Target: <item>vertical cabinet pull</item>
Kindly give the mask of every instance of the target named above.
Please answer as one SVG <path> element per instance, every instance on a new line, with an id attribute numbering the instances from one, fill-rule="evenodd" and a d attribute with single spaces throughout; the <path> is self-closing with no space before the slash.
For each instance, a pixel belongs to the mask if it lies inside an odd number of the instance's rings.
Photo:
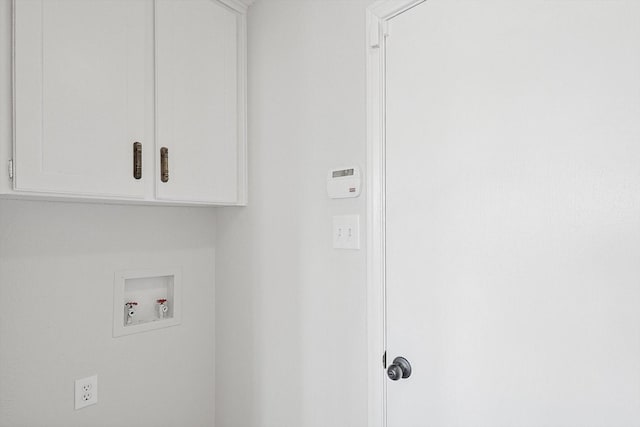
<path id="1" fill-rule="evenodd" d="M 142 179 L 142 144 L 139 142 L 133 142 L 133 177 L 137 180 Z"/>
<path id="2" fill-rule="evenodd" d="M 161 182 L 165 182 L 164 183 L 168 182 L 169 178 L 168 153 L 168 148 L 164 147 L 163 146 L 160 150 L 161 166 Z"/>

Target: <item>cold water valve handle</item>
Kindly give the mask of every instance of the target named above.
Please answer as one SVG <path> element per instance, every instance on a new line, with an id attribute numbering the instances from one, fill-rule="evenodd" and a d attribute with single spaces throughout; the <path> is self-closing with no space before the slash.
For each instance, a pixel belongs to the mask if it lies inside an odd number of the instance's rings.
<path id="1" fill-rule="evenodd" d="M 159 299 L 156 301 L 158 305 L 157 306 L 158 318 L 160 319 L 164 319 L 165 315 L 167 314 L 169 309 L 166 303 L 168 299 Z"/>

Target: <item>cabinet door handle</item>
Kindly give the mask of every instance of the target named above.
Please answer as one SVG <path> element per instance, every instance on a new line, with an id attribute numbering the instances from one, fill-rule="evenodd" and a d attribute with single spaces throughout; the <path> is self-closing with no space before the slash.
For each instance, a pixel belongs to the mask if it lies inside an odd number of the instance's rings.
<path id="1" fill-rule="evenodd" d="M 168 152 L 168 148 L 164 147 L 163 146 L 160 150 L 161 168 L 161 182 L 165 182 L 164 183 L 168 182 L 169 178 Z"/>
<path id="2" fill-rule="evenodd" d="M 137 180 L 142 179 L 142 144 L 139 142 L 133 142 L 133 177 Z"/>

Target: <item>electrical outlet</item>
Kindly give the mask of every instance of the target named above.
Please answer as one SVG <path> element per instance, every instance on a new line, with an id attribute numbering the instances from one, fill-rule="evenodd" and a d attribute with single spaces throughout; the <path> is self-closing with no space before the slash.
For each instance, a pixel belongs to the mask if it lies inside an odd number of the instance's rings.
<path id="1" fill-rule="evenodd" d="M 90 405 L 96 404 L 98 401 L 98 377 L 96 375 L 90 377 L 79 379 L 75 381 L 75 410 L 80 409 Z"/>

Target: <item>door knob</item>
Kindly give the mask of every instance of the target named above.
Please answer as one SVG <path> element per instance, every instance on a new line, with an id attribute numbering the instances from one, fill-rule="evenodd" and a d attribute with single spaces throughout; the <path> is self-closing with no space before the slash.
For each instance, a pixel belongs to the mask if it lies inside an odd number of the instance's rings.
<path id="1" fill-rule="evenodd" d="M 387 373 L 389 378 L 394 381 L 397 381 L 402 378 L 406 378 L 410 377 L 412 371 L 411 366 L 408 360 L 402 357 L 396 357 L 391 365 L 387 369 Z"/>

